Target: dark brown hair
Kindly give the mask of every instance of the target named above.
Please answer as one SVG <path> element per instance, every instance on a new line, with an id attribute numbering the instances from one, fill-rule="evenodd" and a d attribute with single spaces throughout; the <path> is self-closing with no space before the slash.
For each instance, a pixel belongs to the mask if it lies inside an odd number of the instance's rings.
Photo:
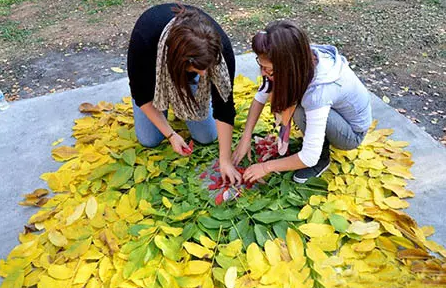
<path id="1" fill-rule="evenodd" d="M 271 101 L 271 110 L 274 112 L 281 112 L 294 105 L 301 103 L 303 96 L 314 76 L 314 71 L 313 54 L 310 48 L 310 42 L 308 37 L 304 31 L 293 23 L 285 19 L 280 21 L 275 21 L 267 25 L 266 29 L 257 33 L 252 40 L 252 49 L 258 55 L 264 55 L 272 62 L 273 66 L 274 76 L 273 95 Z"/>
<path id="2" fill-rule="evenodd" d="M 197 103 L 189 86 L 186 69 L 192 66 L 199 70 L 205 70 L 212 66 L 220 63 L 222 47 L 220 36 L 213 25 L 207 18 L 207 17 L 194 8 L 185 8 L 182 4 L 179 4 L 171 10 L 176 13 L 176 17 L 166 41 L 167 57 L 167 66 L 172 79 L 181 99 L 189 109 L 193 109 L 194 103 L 197 108 Z"/>

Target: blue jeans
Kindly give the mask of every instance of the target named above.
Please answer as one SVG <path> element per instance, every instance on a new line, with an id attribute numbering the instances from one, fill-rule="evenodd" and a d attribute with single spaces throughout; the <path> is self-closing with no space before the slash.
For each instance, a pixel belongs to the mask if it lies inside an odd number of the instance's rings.
<path id="1" fill-rule="evenodd" d="M 343 150 L 351 150 L 356 148 L 360 145 L 364 138 L 367 132 L 355 132 L 346 120 L 338 113 L 334 110 L 330 109 L 329 115 L 327 120 L 326 133 L 326 139 L 328 139 L 329 143 L 336 148 Z M 302 106 L 298 106 L 293 116 L 294 121 L 302 132 L 305 132 L 306 126 L 306 119 L 305 112 Z"/>
<path id="2" fill-rule="evenodd" d="M 161 141 L 165 139 L 165 137 L 136 104 L 134 100 L 132 99 L 134 118 L 135 132 L 139 142 L 146 147 L 155 147 L 159 145 Z M 196 141 L 202 144 L 208 144 L 217 139 L 217 132 L 215 120 L 212 115 L 213 114 L 212 103 L 210 103 L 208 117 L 201 121 L 185 121 L 192 138 Z M 193 93 L 197 90 L 197 85 L 190 85 Z M 163 112 L 167 119 L 167 111 L 163 111 Z"/>

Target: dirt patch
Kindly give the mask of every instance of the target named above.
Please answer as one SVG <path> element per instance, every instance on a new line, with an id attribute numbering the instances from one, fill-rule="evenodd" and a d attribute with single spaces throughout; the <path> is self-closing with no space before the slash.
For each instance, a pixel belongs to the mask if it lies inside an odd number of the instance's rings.
<path id="1" fill-rule="evenodd" d="M 436 139 L 446 141 L 445 133 L 446 121 L 446 12 L 439 0 L 373 1 L 329 1 L 325 0 L 303 1 L 296 0 L 280 1 L 252 0 L 219 1 L 193 0 L 188 3 L 202 8 L 216 19 L 229 35 L 236 53 L 243 53 L 249 50 L 252 35 L 272 20 L 281 18 L 292 19 L 307 30 L 313 42 L 334 45 L 347 57 L 352 67 L 370 90 L 385 100 L 398 111 L 422 127 Z M 0 86 L 10 100 L 22 99 L 59 91 L 106 82 L 125 76 L 111 71 L 111 67 L 126 68 L 126 52 L 129 36 L 136 20 L 149 6 L 167 1 L 95 0 L 76 1 L 62 0 L 57 1 L 43 0 L 35 2 L 16 0 L 16 4 L 1 7 L 0 11 L 9 11 L 0 16 L 1 31 L 0 43 Z"/>

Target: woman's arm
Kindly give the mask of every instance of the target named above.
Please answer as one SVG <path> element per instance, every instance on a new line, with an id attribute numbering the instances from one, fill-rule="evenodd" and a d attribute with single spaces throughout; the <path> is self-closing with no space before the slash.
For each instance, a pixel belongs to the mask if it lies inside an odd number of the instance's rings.
<path id="1" fill-rule="evenodd" d="M 309 167 L 316 165 L 320 157 L 325 137 L 325 131 L 328 117 L 331 106 L 325 106 L 314 110 L 305 112 L 307 125 L 306 127 L 302 150 L 295 154 L 284 158 L 269 161 L 252 165 L 246 171 L 244 175 L 245 180 L 250 181 L 254 181 L 272 172 L 292 171 Z"/>
<path id="2" fill-rule="evenodd" d="M 245 129 L 241 138 L 232 156 L 232 161 L 234 165 L 238 165 L 245 155 L 248 154 L 248 158 L 251 162 L 251 141 L 252 133 L 258 120 L 261 113 L 265 105 L 255 99 L 254 99 L 251 104 L 249 111 L 247 120 L 245 125 Z"/>
<path id="3" fill-rule="evenodd" d="M 241 174 L 236 170 L 231 161 L 231 150 L 232 136 L 233 126 L 221 121 L 216 120 L 217 131 L 218 135 L 219 147 L 219 154 L 220 170 L 224 181 L 229 180 L 230 183 L 233 184 L 236 182 L 240 185 L 242 179 Z"/>

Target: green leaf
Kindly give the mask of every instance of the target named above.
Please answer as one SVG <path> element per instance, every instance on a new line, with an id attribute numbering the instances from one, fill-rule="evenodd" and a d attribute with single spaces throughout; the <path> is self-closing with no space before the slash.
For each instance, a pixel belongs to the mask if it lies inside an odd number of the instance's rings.
<path id="1" fill-rule="evenodd" d="M 298 218 L 298 214 L 300 211 L 299 209 L 290 208 L 282 210 L 282 220 L 292 222 L 296 221 L 300 221 Z"/>
<path id="2" fill-rule="evenodd" d="M 294 183 L 292 184 L 288 181 L 282 181 L 280 185 L 280 190 L 283 195 L 287 195 L 291 192 L 294 191 Z"/>
<path id="3" fill-rule="evenodd" d="M 254 227 L 254 231 L 256 238 L 257 243 L 262 247 L 263 247 L 265 242 L 270 238 L 268 234 L 268 229 L 264 226 L 260 224 L 256 224 Z"/>
<path id="4" fill-rule="evenodd" d="M 146 178 L 148 173 L 146 167 L 142 165 L 139 165 L 135 168 L 134 173 L 134 181 L 135 183 L 139 183 L 143 182 Z"/>
<path id="5" fill-rule="evenodd" d="M 199 223 L 201 224 L 205 227 L 211 229 L 220 229 L 220 226 L 222 226 L 222 228 L 228 228 L 232 225 L 230 221 L 220 221 L 213 218 L 202 216 L 198 218 Z"/>
<path id="6" fill-rule="evenodd" d="M 236 217 L 240 212 L 239 210 L 232 209 L 225 207 L 227 208 L 224 208 L 220 206 L 219 206 L 209 210 L 210 215 L 214 218 L 220 220 L 230 220 Z"/>
<path id="7" fill-rule="evenodd" d="M 175 189 L 174 185 L 171 183 L 163 181 L 161 181 L 160 184 L 160 188 L 168 192 L 173 195 L 178 196 L 179 194 Z"/>
<path id="8" fill-rule="evenodd" d="M 123 271 L 123 275 L 124 279 L 128 279 L 134 271 L 135 271 L 143 266 L 144 262 L 144 258 L 146 251 L 148 245 L 144 245 L 140 247 L 139 247 L 131 252 L 129 255 L 129 260 L 124 267 Z"/>
<path id="9" fill-rule="evenodd" d="M 252 204 L 245 208 L 249 211 L 252 212 L 256 212 L 262 209 L 268 205 L 270 204 L 271 200 L 269 199 L 263 198 L 259 198 L 261 199 L 256 199 Z"/>
<path id="10" fill-rule="evenodd" d="M 153 241 L 151 241 L 147 247 L 147 249 L 144 256 L 144 264 L 145 264 L 156 257 L 158 254 L 160 250 L 158 249 Z"/>
<path id="11" fill-rule="evenodd" d="M 307 202 L 302 199 L 302 197 L 294 193 L 290 193 L 287 197 L 286 195 L 286 199 L 288 202 L 289 203 L 294 206 L 300 207 L 304 206 Z"/>
<path id="12" fill-rule="evenodd" d="M 334 227 L 336 231 L 343 233 L 345 233 L 350 224 L 343 216 L 336 214 L 331 214 L 329 217 L 330 224 Z"/>
<path id="13" fill-rule="evenodd" d="M 131 148 L 126 150 L 122 153 L 122 158 L 128 165 L 132 166 L 134 165 L 136 160 L 136 156 L 135 149 Z"/>
<path id="14" fill-rule="evenodd" d="M 113 187 L 118 188 L 127 183 L 128 180 L 132 177 L 133 173 L 133 167 L 127 166 L 121 166 L 113 175 L 109 183 L 108 183 L 110 187 Z"/>
<path id="15" fill-rule="evenodd" d="M 325 216 L 321 210 L 317 209 L 312 213 L 312 215 L 308 222 L 311 223 L 324 224 L 326 219 Z"/>
<path id="16" fill-rule="evenodd" d="M 192 223 L 187 223 L 183 229 L 182 236 L 183 237 L 185 241 L 187 241 L 191 238 L 192 238 L 195 233 L 197 232 L 198 228 L 196 224 Z"/>
<path id="17" fill-rule="evenodd" d="M 13 270 L 13 272 L 8 273 L 8 274 L 3 283 L 1 287 L 8 288 L 20 288 L 23 286 L 25 273 L 24 270 L 20 269 L 18 270 Z"/>
<path id="18" fill-rule="evenodd" d="M 144 183 L 141 183 L 136 185 L 136 202 L 139 203 L 142 199 L 146 200 L 150 200 L 149 197 L 150 199 L 149 189 L 148 185 Z"/>
<path id="19" fill-rule="evenodd" d="M 145 224 L 137 224 L 132 226 L 131 226 L 128 231 L 129 234 L 133 236 L 139 236 L 139 231 L 143 230 L 148 228 L 152 226 L 151 225 Z"/>
<path id="20" fill-rule="evenodd" d="M 121 166 L 119 163 L 114 163 L 110 164 L 106 164 L 93 170 L 89 177 L 88 178 L 90 181 L 101 178 L 106 175 L 114 171 L 118 170 Z"/>
<path id="21" fill-rule="evenodd" d="M 277 210 L 278 211 L 268 211 L 262 212 L 252 215 L 252 218 L 263 223 L 268 224 L 282 220 L 283 214 L 281 211 Z"/>
<path id="22" fill-rule="evenodd" d="M 164 236 L 156 235 L 154 241 L 155 239 L 155 244 L 162 252 L 164 256 L 174 261 L 176 261 L 180 260 L 180 251 L 181 249 L 182 241 L 178 239 L 180 237 L 174 238 L 167 238 Z"/>
<path id="23" fill-rule="evenodd" d="M 207 228 L 204 226 L 199 222 L 198 223 L 198 228 L 207 235 L 214 241 L 218 241 L 218 239 L 219 229 L 211 229 Z M 197 233 L 193 236 L 196 237 Z"/>
<path id="24" fill-rule="evenodd" d="M 314 188 L 323 190 L 327 190 L 328 186 L 328 182 L 323 179 L 319 177 L 310 177 L 305 183 L 305 185 L 311 188 Z"/>
<path id="25" fill-rule="evenodd" d="M 279 222 L 274 224 L 273 226 L 273 230 L 277 237 L 281 238 L 285 240 L 286 238 L 287 230 L 289 226 L 289 224 L 285 221 L 281 221 Z"/>
<path id="26" fill-rule="evenodd" d="M 219 266 L 226 270 L 231 267 L 236 267 L 237 269 L 237 271 L 244 272 L 244 269 L 242 264 L 239 259 L 239 257 L 233 258 L 224 255 L 220 253 L 215 258 L 216 262 L 220 265 Z"/>

